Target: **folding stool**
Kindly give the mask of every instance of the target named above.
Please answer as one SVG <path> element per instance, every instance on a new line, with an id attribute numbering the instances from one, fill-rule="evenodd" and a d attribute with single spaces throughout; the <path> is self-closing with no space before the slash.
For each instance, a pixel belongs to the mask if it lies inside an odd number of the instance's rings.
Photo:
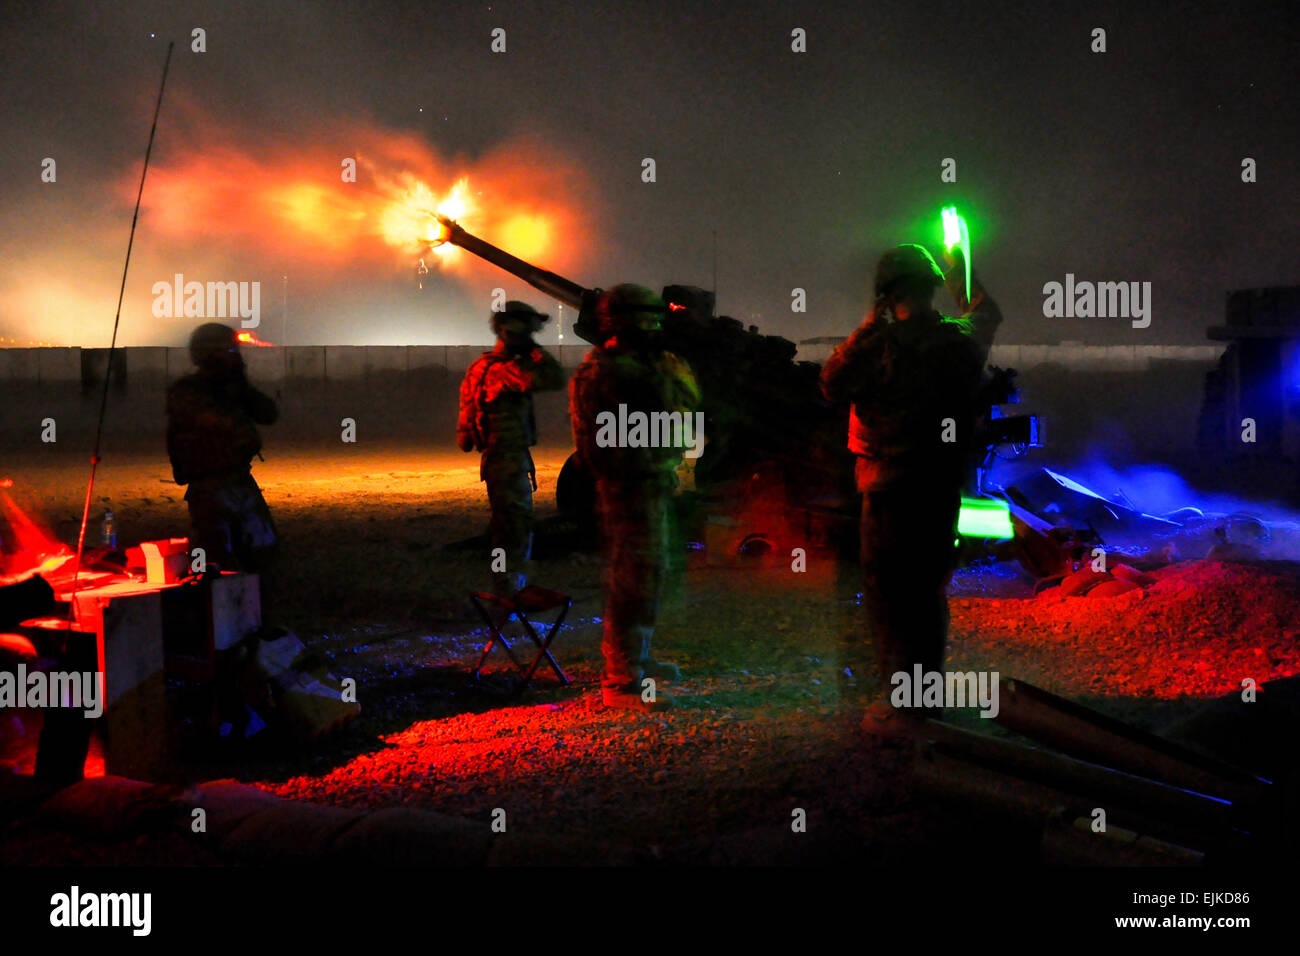
<path id="1" fill-rule="evenodd" d="M 475 680 L 481 679 L 482 669 L 495 643 L 500 641 L 511 661 L 524 677 L 516 692 L 521 692 L 530 682 L 541 661 L 545 658 L 563 686 L 572 683 L 551 654 L 550 647 L 573 603 L 569 595 L 530 584 L 509 598 L 482 591 L 473 592 L 470 599 L 488 627 L 490 636 L 474 671 Z M 525 668 L 516 656 L 502 630 L 512 617 L 518 619 L 525 632 L 539 650 L 529 667 Z M 544 639 L 540 637 L 527 615 L 547 612 L 555 609 L 560 609 Z M 487 610 L 489 605 L 499 608 L 506 613 L 499 623 L 493 620 L 493 615 Z"/>

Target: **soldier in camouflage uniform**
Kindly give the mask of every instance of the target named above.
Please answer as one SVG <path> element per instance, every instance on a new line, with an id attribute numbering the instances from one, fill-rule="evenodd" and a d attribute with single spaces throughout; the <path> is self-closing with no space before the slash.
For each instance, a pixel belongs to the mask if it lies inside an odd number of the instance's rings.
<path id="1" fill-rule="evenodd" d="M 208 567 L 266 574 L 277 536 L 269 509 L 251 472 L 251 460 L 260 453 L 262 442 L 256 425 L 274 424 L 279 414 L 276 402 L 248 382 L 235 330 L 215 322 L 199 326 L 191 336 L 190 352 L 197 371 L 178 380 L 167 390 L 167 447 L 176 483 L 188 486 L 185 496 L 191 519 L 191 547 L 202 548 Z"/>
<path id="2" fill-rule="evenodd" d="M 595 479 L 605 568 L 602 695 L 605 706 L 648 710 L 669 706 L 671 699 L 656 691 L 653 701 L 643 692 L 642 679 L 679 677 L 676 666 L 652 659 L 650 645 L 661 595 L 669 537 L 669 511 L 682 447 L 611 447 L 600 442 L 597 417 L 604 411 L 617 415 L 621 404 L 631 413 L 678 412 L 692 414 L 701 397 L 688 363 L 661 346 L 657 337 L 665 310 L 664 300 L 647 288 L 622 284 L 602 294 L 594 310 L 599 342 L 588 354 L 572 381 L 570 414 L 578 459 Z"/>
<path id="3" fill-rule="evenodd" d="M 505 571 L 493 569 L 495 591 L 504 597 L 514 594 L 526 584 L 525 568 L 531 553 L 533 513 L 533 492 L 537 489 L 535 469 L 529 449 L 538 442 L 531 392 L 561 389 L 566 378 L 557 360 L 534 342 L 533 336 L 549 318 L 521 301 L 507 301 L 504 311 L 492 313 L 492 327 L 498 339 L 493 351 L 485 353 L 470 366 L 461 385 L 457 443 L 462 450 L 482 452 L 480 476 L 486 484 L 492 515 L 490 527 L 491 547 L 505 551 Z"/>
<path id="4" fill-rule="evenodd" d="M 946 588 L 955 567 L 955 541 L 961 489 L 970 465 L 980 383 L 1001 313 L 974 276 L 968 301 L 960 252 L 946 256 L 951 266 L 946 278 L 924 247 L 905 243 L 884 254 L 877 269 L 875 305 L 863 322 L 831 355 L 821 373 L 822 392 L 831 401 L 852 400 L 848 447 L 857 456 L 856 479 L 862 498 L 860 545 L 864 579 L 862 601 L 885 695 L 869 708 L 864 725 L 869 731 L 886 734 L 907 728 L 888 701 L 892 675 L 921 663 L 925 672 L 943 672 L 948 621 Z M 960 308 L 960 318 L 946 317 L 935 310 L 931 300 L 937 287 L 945 284 Z"/>

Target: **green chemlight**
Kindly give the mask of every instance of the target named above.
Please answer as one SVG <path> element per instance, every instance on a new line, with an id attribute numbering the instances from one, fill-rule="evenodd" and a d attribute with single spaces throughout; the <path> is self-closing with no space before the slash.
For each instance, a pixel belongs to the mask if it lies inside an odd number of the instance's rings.
<path id="1" fill-rule="evenodd" d="M 960 247 L 964 262 L 966 298 L 969 303 L 971 291 L 971 246 L 968 226 L 964 218 L 958 214 L 954 205 L 941 209 L 944 245 L 949 252 L 956 247 Z"/>
<path id="2" fill-rule="evenodd" d="M 1002 501 L 991 499 L 962 497 L 957 530 L 960 535 L 967 537 L 992 538 L 1012 538 L 1013 534 L 1008 505 Z"/>
<path id="3" fill-rule="evenodd" d="M 960 218 L 955 208 L 950 206 L 942 209 L 943 240 L 945 247 L 949 250 L 960 243 Z"/>

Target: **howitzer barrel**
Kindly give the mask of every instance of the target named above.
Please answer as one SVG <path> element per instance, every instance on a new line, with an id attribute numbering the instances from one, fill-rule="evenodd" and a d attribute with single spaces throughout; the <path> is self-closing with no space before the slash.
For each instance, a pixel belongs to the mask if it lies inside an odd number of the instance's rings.
<path id="1" fill-rule="evenodd" d="M 467 232 L 451 219 L 440 215 L 436 216 L 444 231 L 444 240 L 453 244 L 509 272 L 549 296 L 577 310 L 581 309 L 590 290 L 557 274 L 537 267 Z"/>

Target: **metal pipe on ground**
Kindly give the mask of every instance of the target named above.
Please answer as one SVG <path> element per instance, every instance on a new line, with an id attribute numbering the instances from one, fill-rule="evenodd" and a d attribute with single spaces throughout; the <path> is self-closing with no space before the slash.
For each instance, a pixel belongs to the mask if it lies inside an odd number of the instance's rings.
<path id="1" fill-rule="evenodd" d="M 1231 859 L 1256 853 L 1259 848 L 1251 843 L 1250 823 L 1244 812 L 1227 800 L 1171 786 L 1164 783 L 1004 739 L 999 739 L 928 720 L 922 735 L 938 753 L 1078 796 L 1079 801 L 1106 808 L 1137 808 L 1151 821 L 1145 826 L 1153 835 L 1171 840 L 1188 840 Z"/>
<path id="2" fill-rule="evenodd" d="M 1097 761 L 1111 767 L 1188 790 L 1225 799 L 1254 812 L 1270 797 L 1271 782 L 1244 770 L 1203 755 L 1048 692 L 1020 680 L 1012 679 L 1001 682 L 997 723 L 1081 759 Z"/>
<path id="3" fill-rule="evenodd" d="M 1065 864 L 1090 854 L 1091 862 L 1109 865 L 1180 866 L 1199 865 L 1205 857 L 1201 851 L 1147 835 L 1144 821 L 1134 814 L 1117 811 L 1128 827 L 1116 827 L 1112 821 L 1116 814 L 1108 814 L 1107 833 L 1088 833 L 1098 839 L 1091 844 L 1048 834 L 1047 829 L 1055 819 L 1089 822 L 1090 801 L 1056 788 L 1023 779 L 944 754 L 932 745 L 921 750 L 913 768 L 918 791 L 973 811 L 1018 821 L 1038 834 L 1038 853 L 1047 855 L 1043 862 Z"/>
<path id="4" fill-rule="evenodd" d="M 1003 739 L 995 738 L 929 720 L 924 735 L 940 752 L 1076 792 L 1085 791 L 1200 826 L 1230 829 L 1234 826 L 1234 805 L 1228 800 L 1177 787 L 1137 775 Z"/>
<path id="5" fill-rule="evenodd" d="M 914 779 L 918 791 L 929 796 L 961 805 L 975 811 L 1019 818 L 1028 821 L 1042 820 L 1063 806 L 1082 807 L 1076 796 L 1043 784 L 1014 777 L 941 752 L 937 748 L 926 746 L 919 752 L 913 767 Z"/>
<path id="6" fill-rule="evenodd" d="M 1041 851 L 1043 864 L 1061 866 L 1198 866 L 1204 863 L 1204 853 L 1120 827 L 1109 826 L 1103 833 L 1093 832 L 1088 817 L 1077 817 L 1072 820 L 1064 813 L 1052 814 L 1044 825 Z"/>

